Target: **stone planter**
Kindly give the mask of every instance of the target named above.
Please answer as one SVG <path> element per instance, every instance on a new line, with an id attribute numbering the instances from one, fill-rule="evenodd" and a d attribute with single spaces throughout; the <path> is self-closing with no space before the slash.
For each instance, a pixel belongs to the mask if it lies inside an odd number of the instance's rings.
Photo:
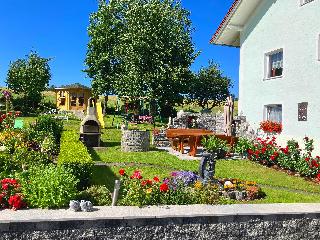
<path id="1" fill-rule="evenodd" d="M 122 130 L 121 149 L 124 152 L 145 152 L 149 150 L 150 146 L 150 132 L 148 131 L 134 130 L 124 130 L 123 132 Z"/>

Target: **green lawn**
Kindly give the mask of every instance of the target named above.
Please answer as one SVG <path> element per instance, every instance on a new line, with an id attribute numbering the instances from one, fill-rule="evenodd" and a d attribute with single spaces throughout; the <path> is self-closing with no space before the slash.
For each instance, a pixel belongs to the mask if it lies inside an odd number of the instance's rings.
<path id="1" fill-rule="evenodd" d="M 166 152 L 153 149 L 149 152 L 143 153 L 122 153 L 120 147 L 121 131 L 111 126 L 110 118 L 106 119 L 107 129 L 103 130 L 102 140 L 107 149 L 100 151 L 95 151 L 91 149 L 90 152 L 95 161 L 103 162 L 107 163 L 107 166 L 99 167 L 95 167 L 94 178 L 94 183 L 107 185 L 112 191 L 114 181 L 117 177 L 119 169 L 123 168 L 130 172 L 137 169 L 141 170 L 144 176 L 148 178 L 155 176 L 166 177 L 174 170 L 184 170 L 197 171 L 199 162 L 197 160 L 193 161 L 180 160 L 176 157 L 171 155 Z M 300 177 L 290 176 L 285 173 L 269 168 L 247 160 L 219 160 L 216 165 L 216 176 L 223 178 L 237 178 L 246 180 L 255 181 L 262 186 L 263 191 L 267 194 L 266 198 L 262 200 L 254 201 L 254 203 L 309 202 L 320 202 L 320 185 L 307 181 Z M 152 129 L 151 125 L 148 127 Z"/>

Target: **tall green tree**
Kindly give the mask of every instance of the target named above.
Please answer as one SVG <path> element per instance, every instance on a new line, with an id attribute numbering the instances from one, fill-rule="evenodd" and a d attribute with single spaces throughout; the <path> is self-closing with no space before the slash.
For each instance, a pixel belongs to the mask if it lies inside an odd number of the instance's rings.
<path id="1" fill-rule="evenodd" d="M 191 36 L 192 30 L 189 12 L 183 9 L 179 1 L 173 0 L 113 0 L 108 2 L 100 1 L 98 12 L 91 14 L 89 30 L 90 39 L 86 61 L 88 76 L 93 79 L 92 84 L 94 91 L 101 93 L 112 92 L 122 96 L 128 96 L 133 99 L 146 96 L 157 101 L 160 106 L 172 106 L 183 101 L 181 93 L 185 93 L 187 84 L 190 79 L 190 66 L 197 55 L 195 51 Z"/>
<path id="2" fill-rule="evenodd" d="M 202 67 L 198 72 L 194 74 L 192 83 L 189 86 L 189 100 L 196 103 L 204 109 L 205 108 L 210 110 L 215 107 L 219 105 L 226 100 L 226 99 L 230 94 L 229 90 L 232 85 L 230 78 L 224 76 L 218 64 L 214 63 L 213 61 L 209 61 L 209 65 L 206 67 Z"/>
<path id="3" fill-rule="evenodd" d="M 50 68 L 49 63 L 50 59 L 40 57 L 37 53 L 33 51 L 23 59 L 19 59 L 15 61 L 10 63 L 9 70 L 8 70 L 6 82 L 9 88 L 15 91 L 15 93 L 19 94 L 23 100 L 21 103 L 25 106 L 21 106 L 26 110 L 35 110 L 38 106 L 41 101 L 42 97 L 41 92 L 45 90 L 48 86 L 51 76 Z"/>

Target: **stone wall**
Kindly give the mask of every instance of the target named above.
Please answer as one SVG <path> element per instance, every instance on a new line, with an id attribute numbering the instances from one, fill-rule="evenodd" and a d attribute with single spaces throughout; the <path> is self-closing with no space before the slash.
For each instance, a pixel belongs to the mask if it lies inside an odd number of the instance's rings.
<path id="1" fill-rule="evenodd" d="M 124 152 L 145 152 L 149 150 L 150 146 L 150 132 L 148 131 L 134 130 L 124 130 L 123 132 L 122 130 L 121 149 Z"/>
<path id="2" fill-rule="evenodd" d="M 70 220 L 39 221 L 23 222 L 0 222 L 0 235 L 2 240 L 21 239 L 35 240 L 50 239 L 70 240 L 87 239 L 115 239 L 113 240 L 128 239 L 146 240 L 153 239 L 172 239 L 176 240 L 201 239 L 227 239 L 231 240 L 246 239 L 262 240 L 273 239 L 288 239 L 292 240 L 313 239 L 320 239 L 320 213 L 310 214 L 281 214 L 259 215 L 242 215 L 186 217 L 151 218 L 143 217 L 124 219 Z"/>

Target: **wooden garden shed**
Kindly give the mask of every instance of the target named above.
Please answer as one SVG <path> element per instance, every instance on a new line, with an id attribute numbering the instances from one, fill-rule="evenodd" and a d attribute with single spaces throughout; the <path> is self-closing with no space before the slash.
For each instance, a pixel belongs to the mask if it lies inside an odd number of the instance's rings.
<path id="1" fill-rule="evenodd" d="M 92 92 L 90 88 L 81 84 L 77 83 L 75 84 L 67 85 L 57 88 L 55 88 L 56 98 L 56 107 L 60 110 L 64 110 L 68 111 L 73 110 L 81 110 L 85 111 L 87 107 L 87 104 L 88 100 L 91 96 Z"/>

